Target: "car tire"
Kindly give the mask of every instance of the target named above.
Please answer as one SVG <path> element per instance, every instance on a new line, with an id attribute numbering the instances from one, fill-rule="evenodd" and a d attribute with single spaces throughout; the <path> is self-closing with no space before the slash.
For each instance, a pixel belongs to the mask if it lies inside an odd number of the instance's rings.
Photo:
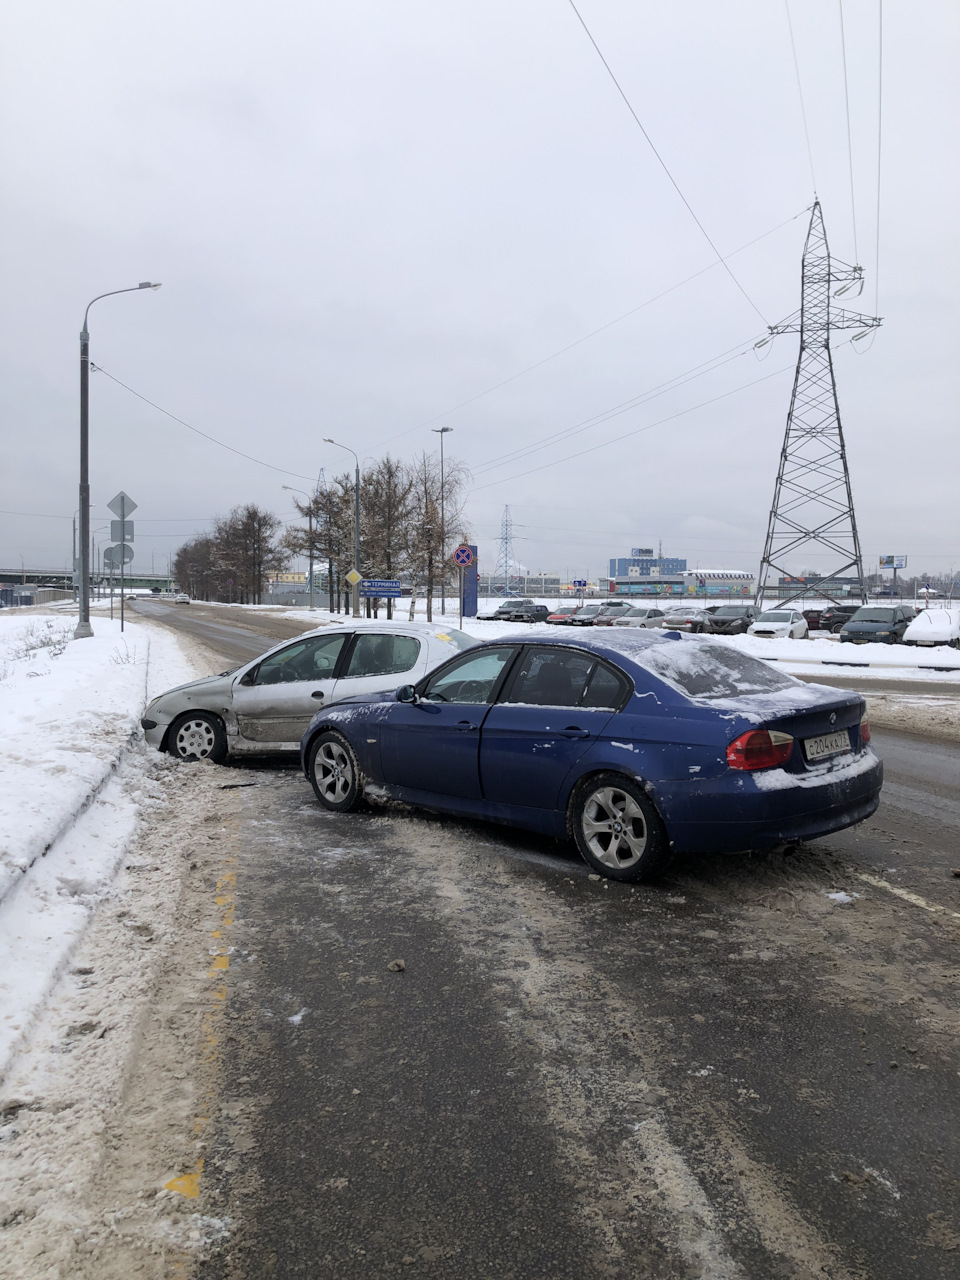
<path id="1" fill-rule="evenodd" d="M 208 759 L 214 763 L 221 764 L 226 758 L 228 749 L 225 727 L 219 717 L 207 712 L 195 712 L 182 715 L 171 724 L 167 738 L 167 750 L 174 758 L 186 762 Z"/>
<path id="2" fill-rule="evenodd" d="M 568 809 L 568 828 L 582 857 L 593 870 L 605 877 L 623 882 L 650 881 L 664 871 L 670 860 L 670 850 L 666 830 L 654 805 L 637 782 L 615 773 L 604 773 L 585 779 L 574 789 Z"/>
<path id="3" fill-rule="evenodd" d="M 831 628 L 831 632 L 834 634 L 839 634 L 845 624 L 843 622 L 839 622 L 834 624 Z"/>
<path id="4" fill-rule="evenodd" d="M 316 796 L 321 805 L 331 812 L 344 813 L 355 811 L 360 805 L 362 798 L 359 769 L 355 753 L 347 739 L 337 731 L 330 730 L 319 734 L 311 746 L 308 759 L 308 775 Z"/>

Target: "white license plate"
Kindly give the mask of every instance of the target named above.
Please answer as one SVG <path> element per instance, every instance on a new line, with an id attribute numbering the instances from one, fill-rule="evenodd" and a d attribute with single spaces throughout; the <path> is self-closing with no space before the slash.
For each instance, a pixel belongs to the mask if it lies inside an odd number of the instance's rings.
<path id="1" fill-rule="evenodd" d="M 850 750 L 850 740 L 848 730 L 843 730 L 821 736 L 805 739 L 803 743 L 806 757 L 808 761 L 821 759 Z"/>

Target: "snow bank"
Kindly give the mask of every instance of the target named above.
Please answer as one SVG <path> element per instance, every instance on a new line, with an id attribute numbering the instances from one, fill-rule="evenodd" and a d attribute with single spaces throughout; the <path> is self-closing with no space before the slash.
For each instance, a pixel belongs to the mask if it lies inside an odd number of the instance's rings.
<path id="1" fill-rule="evenodd" d="M 60 617 L 0 617 L 0 699 L 3 709 L 3 735 L 0 741 L 0 902 L 72 822 L 112 774 L 123 751 L 139 729 L 139 718 L 146 699 L 151 635 L 144 627 L 130 625 L 122 636 L 119 623 L 97 618 L 94 637 L 77 641 L 72 638 L 73 622 Z M 174 674 L 169 659 L 157 674 L 163 682 Z"/>
<path id="2" fill-rule="evenodd" d="M 856 678 L 860 670 L 876 679 L 878 669 L 885 670 L 896 678 L 960 682 L 960 671 L 939 671 L 935 668 L 960 668 L 960 653 L 948 647 L 931 648 L 878 643 L 852 644 L 824 637 L 810 640 L 762 639 L 747 635 L 722 637 L 724 643 L 759 658 L 775 661 L 790 671 L 802 670 L 805 674 L 824 665 L 845 677 Z"/>
<path id="3" fill-rule="evenodd" d="M 57 618 L 0 618 L 0 686 L 5 728 L 0 753 L 0 1076 L 66 961 L 84 934 L 97 907 L 110 895 L 115 873 L 145 813 L 157 807 L 160 792 L 151 775 L 172 763 L 144 746 L 138 720 L 146 698 L 195 674 L 170 632 L 130 625 L 121 637 L 118 623 L 96 618 L 94 638 L 72 641 L 73 623 Z"/>

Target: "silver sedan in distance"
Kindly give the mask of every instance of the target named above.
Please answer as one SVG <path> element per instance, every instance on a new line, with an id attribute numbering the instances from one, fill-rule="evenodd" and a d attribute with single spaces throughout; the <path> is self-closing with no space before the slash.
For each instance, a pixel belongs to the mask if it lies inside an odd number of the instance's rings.
<path id="1" fill-rule="evenodd" d="M 630 608 L 612 622 L 613 627 L 636 627 L 652 629 L 659 628 L 664 615 L 663 610 L 654 607 L 636 606 Z"/>
<path id="2" fill-rule="evenodd" d="M 230 755 L 298 752 L 302 736 L 317 711 L 346 697 L 392 690 L 408 683 L 414 683 L 443 662 L 479 642 L 462 631 L 430 623 L 356 622 L 348 625 L 323 627 L 279 644 L 256 659 L 230 671 L 196 680 L 160 695 L 148 705 L 140 722 L 148 744 L 184 760 L 209 759 L 220 764 Z"/>

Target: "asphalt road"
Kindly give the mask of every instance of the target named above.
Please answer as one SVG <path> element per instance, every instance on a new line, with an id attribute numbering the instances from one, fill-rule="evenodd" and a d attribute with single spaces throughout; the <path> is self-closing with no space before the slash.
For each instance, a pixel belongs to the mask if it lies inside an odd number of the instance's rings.
<path id="1" fill-rule="evenodd" d="M 944 1280 L 960 1273 L 960 1013 L 957 1000 L 960 870 L 960 746 L 876 731 L 887 777 L 882 808 L 870 822 L 792 853 L 685 860 L 657 887 L 635 889 L 593 879 L 572 849 L 508 829 L 395 810 L 336 816 L 323 812 L 295 768 L 226 767 L 217 812 L 196 817 L 236 832 L 222 1019 L 225 1031 L 200 1196 L 204 1220 L 231 1222 L 229 1236 L 199 1263 L 202 1280 L 305 1276 L 327 1280 L 392 1275 L 523 1280 L 625 1278 Z M 235 662 L 271 640 L 230 628 L 219 652 Z M 213 647 L 216 634 L 197 612 L 182 622 Z"/>

